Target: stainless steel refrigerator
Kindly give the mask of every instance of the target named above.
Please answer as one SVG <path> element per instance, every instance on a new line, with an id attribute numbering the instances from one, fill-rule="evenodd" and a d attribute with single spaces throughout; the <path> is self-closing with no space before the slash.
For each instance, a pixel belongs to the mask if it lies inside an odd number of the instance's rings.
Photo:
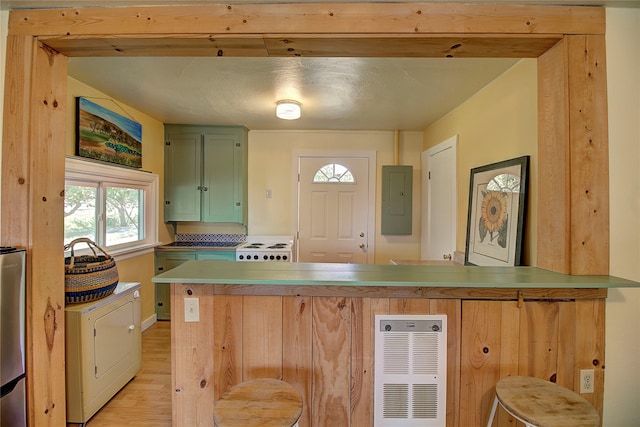
<path id="1" fill-rule="evenodd" d="M 26 427 L 25 370 L 25 251 L 10 247 L 0 247 L 0 387 L 0 427 Z"/>

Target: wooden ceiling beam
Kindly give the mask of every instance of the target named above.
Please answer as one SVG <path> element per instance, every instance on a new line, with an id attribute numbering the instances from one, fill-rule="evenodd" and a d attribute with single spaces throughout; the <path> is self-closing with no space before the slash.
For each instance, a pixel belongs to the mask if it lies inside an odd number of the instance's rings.
<path id="1" fill-rule="evenodd" d="M 471 34 L 463 36 L 457 35 L 408 36 L 403 37 L 393 36 L 386 37 L 378 35 L 354 37 L 337 35 L 330 38 L 307 37 L 279 37 L 265 38 L 265 44 L 270 56 L 334 57 L 429 58 L 537 58 L 562 39 L 562 35 L 533 37 L 496 35 L 492 36 Z"/>
<path id="2" fill-rule="evenodd" d="M 11 12 L 9 22 L 9 35 L 62 36 L 148 34 L 191 34 L 198 35 L 221 34 L 334 34 L 500 34 L 605 34 L 605 13 L 603 8 L 595 7 L 540 6 L 526 5 L 386 3 L 364 4 L 306 4 L 271 4 L 149 7 L 60 9 L 54 10 L 15 10 Z"/>
<path id="3" fill-rule="evenodd" d="M 224 35 L 192 36 L 176 35 L 114 37 L 62 36 L 39 37 L 40 41 L 68 57 L 145 57 L 154 56 L 211 57 L 216 56 L 239 57 L 353 57 L 392 58 L 400 57 L 411 58 L 443 58 L 447 57 L 466 58 L 537 58 L 562 39 L 562 35 L 531 36 L 477 35 L 454 35 L 398 36 L 345 35 L 323 36 L 298 34 L 293 36 L 283 35 L 257 36 L 234 36 Z"/>

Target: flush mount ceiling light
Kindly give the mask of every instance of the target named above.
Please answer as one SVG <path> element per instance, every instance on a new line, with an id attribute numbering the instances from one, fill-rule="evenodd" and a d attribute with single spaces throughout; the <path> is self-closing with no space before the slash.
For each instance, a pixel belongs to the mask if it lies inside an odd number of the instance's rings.
<path id="1" fill-rule="evenodd" d="M 292 100 L 281 100 L 276 103 L 276 116 L 281 119 L 292 120 L 299 119 L 301 115 L 301 105 L 299 102 Z"/>

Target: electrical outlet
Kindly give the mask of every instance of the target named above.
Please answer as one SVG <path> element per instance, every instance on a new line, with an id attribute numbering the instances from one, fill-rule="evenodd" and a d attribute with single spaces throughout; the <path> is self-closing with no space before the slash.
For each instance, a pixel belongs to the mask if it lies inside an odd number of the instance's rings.
<path id="1" fill-rule="evenodd" d="M 594 369 L 586 369 L 584 370 L 580 370 L 580 394 L 594 393 Z"/>
<path id="2" fill-rule="evenodd" d="M 199 298 L 184 298 L 184 322 L 199 322 Z"/>

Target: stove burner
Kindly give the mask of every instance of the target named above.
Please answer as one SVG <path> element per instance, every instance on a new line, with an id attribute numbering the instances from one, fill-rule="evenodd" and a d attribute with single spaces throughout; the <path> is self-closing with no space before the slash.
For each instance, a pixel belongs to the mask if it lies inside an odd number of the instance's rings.
<path id="1" fill-rule="evenodd" d="M 283 243 L 277 243 L 267 247 L 267 249 L 283 249 L 287 247 L 287 244 Z"/>
<path id="2" fill-rule="evenodd" d="M 261 247 L 265 245 L 262 243 L 252 243 L 243 247 L 243 249 L 258 249 L 263 248 Z"/>

